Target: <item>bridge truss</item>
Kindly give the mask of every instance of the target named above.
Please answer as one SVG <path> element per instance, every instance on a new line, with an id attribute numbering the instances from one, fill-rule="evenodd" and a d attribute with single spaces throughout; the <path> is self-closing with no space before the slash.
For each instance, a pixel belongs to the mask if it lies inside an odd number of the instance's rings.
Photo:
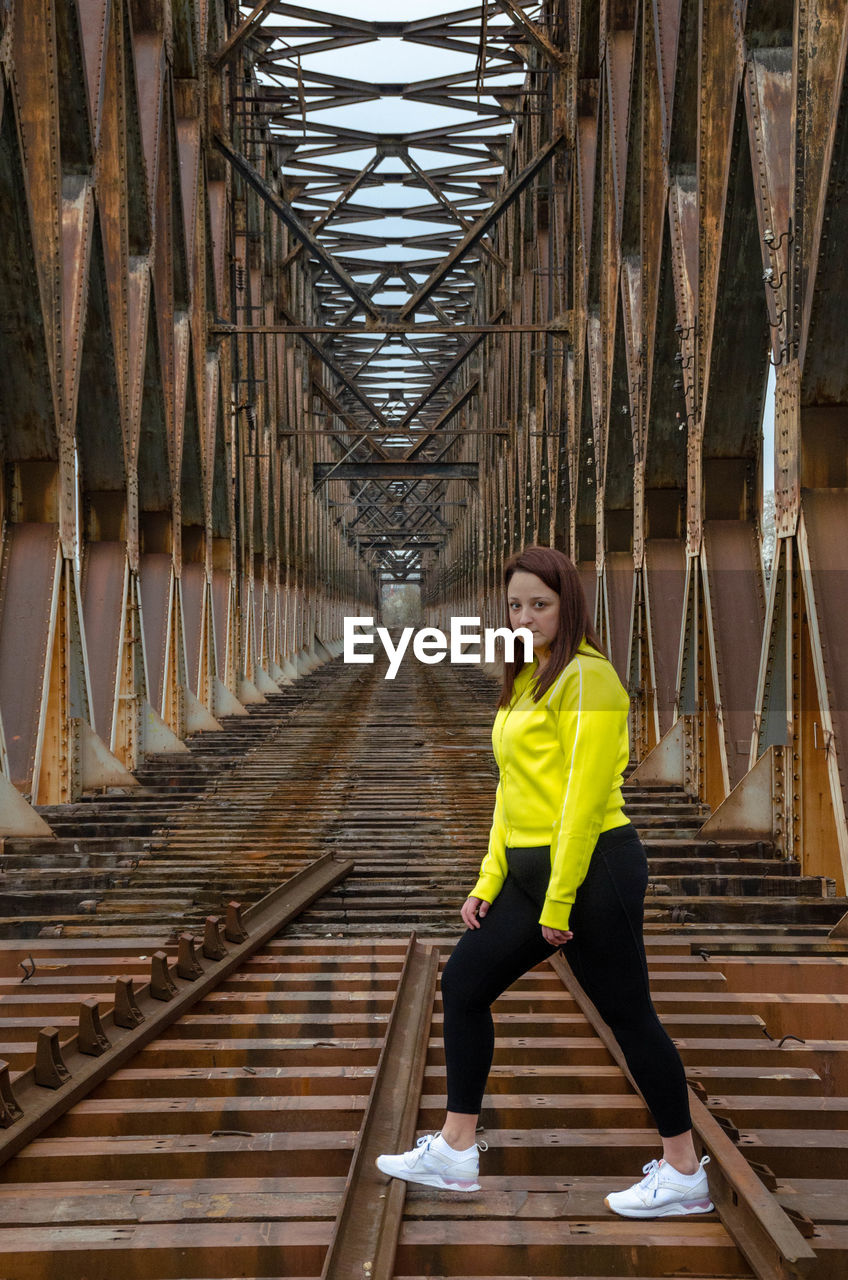
<path id="1" fill-rule="evenodd" d="M 8 833 L 41 829 L 31 806 L 71 800 L 93 785 L 125 785 L 146 751 L 167 748 L 332 653 L 346 613 L 374 612 L 384 581 L 419 582 L 431 622 L 462 612 L 496 625 L 503 559 L 527 541 L 555 542 L 578 561 L 602 636 L 633 698 L 633 738 L 643 780 L 678 782 L 711 805 L 716 834 L 759 833 L 844 891 L 848 854 L 848 668 L 838 647 L 848 604 L 848 365 L 842 333 L 848 269 L 841 242 L 848 157 L 844 121 L 848 13 L 842 0 L 505 0 L 429 17 L 352 18 L 273 0 L 250 7 L 219 0 L 1 0 L 0 14 L 0 330 L 3 558 L 0 579 L 0 817 Z M 774 378 L 774 476 L 764 477 L 762 419 Z M 763 488 L 774 491 L 775 546 L 763 564 Z"/>

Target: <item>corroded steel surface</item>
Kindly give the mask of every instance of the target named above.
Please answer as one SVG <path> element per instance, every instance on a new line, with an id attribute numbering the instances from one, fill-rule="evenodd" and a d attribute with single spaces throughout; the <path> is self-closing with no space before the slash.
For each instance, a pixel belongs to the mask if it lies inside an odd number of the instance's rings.
<path id="1" fill-rule="evenodd" d="M 0 600 L 1 827 L 12 835 L 34 825 L 7 780 L 33 804 L 67 803 L 218 717 L 301 671 L 340 635 L 343 614 L 376 611 L 383 582 L 420 582 L 430 622 L 458 613 L 497 622 L 502 561 L 526 541 L 554 542 L 574 555 L 593 600 L 597 627 L 633 697 L 633 751 L 641 761 L 683 715 L 686 751 L 674 781 L 715 809 L 770 746 L 785 752 L 785 819 L 752 830 L 844 888 L 848 856 L 843 677 L 834 645 L 843 594 L 829 549 L 845 542 L 847 372 L 840 332 L 848 283 L 841 247 L 848 152 L 842 120 L 848 26 L 839 2 L 667 4 L 502 1 L 427 17 L 346 16 L 278 1 L 249 8 L 223 0 L 81 5 L 76 0 L 3 5 L 0 44 L 0 330 L 4 545 Z M 761 563 L 763 410 L 773 372 L 775 548 L 768 576 Z M 28 563 L 37 540 L 58 543 L 59 566 Z"/>
<path id="2" fill-rule="evenodd" d="M 735 1170 L 737 1204 L 700 1222 L 626 1223 L 606 1213 L 602 1194 L 627 1182 L 654 1151 L 649 1117 L 581 1003 L 545 965 L 508 991 L 496 1007 L 497 1049 L 484 1110 L 484 1192 L 458 1201 L 364 1176 L 346 1185 L 352 1158 L 395 1133 L 406 1070 L 424 1079 L 407 1099 L 408 1123 L 425 1132 L 439 1123 L 444 1087 L 441 998 L 433 1002 L 426 950 L 448 954 L 458 929 L 457 911 L 484 845 L 494 785 L 488 743 L 492 682 L 470 669 L 407 667 L 390 683 L 379 667 L 358 673 L 337 660 L 194 742 L 186 763 L 151 759 L 133 796 L 78 805 L 56 843 L 6 843 L 23 905 L 31 884 L 75 863 L 76 893 L 97 894 L 98 868 L 136 841 L 126 886 L 104 893 L 89 915 L 68 914 L 60 893 L 30 914 L 27 936 L 0 943 L 1 1056 L 12 1064 L 11 1084 L 33 1063 L 36 1035 L 45 1024 L 73 1037 L 83 998 L 111 1007 L 117 977 L 146 982 L 157 950 L 177 964 L 176 934 L 193 931 L 235 891 L 247 901 L 327 851 L 356 858 L 351 874 L 0 1170 L 0 1242 L 16 1276 L 61 1274 L 63 1267 L 105 1276 L 131 1263 L 142 1276 L 280 1275 L 280 1248 L 293 1275 L 351 1272 L 371 1261 L 373 1276 L 563 1274 L 614 1275 L 627 1258 L 634 1275 L 662 1275 L 673 1262 L 681 1274 L 770 1277 L 757 1258 L 800 1263 L 811 1248 L 821 1277 L 839 1277 L 846 1251 L 844 1142 L 848 1068 L 843 1037 L 848 942 L 827 936 L 848 905 L 763 842 L 709 842 L 698 835 L 706 811 L 678 788 L 630 786 L 627 806 L 650 854 L 647 941 L 654 999 L 710 1119 L 702 1127 Z M 412 929 L 419 975 L 398 986 Z M 336 1221 L 347 1224 L 344 1253 L 328 1253 Z M 10 884 L 4 932 L 21 931 Z M 383 1042 L 398 992 L 397 1026 L 388 1049 Z"/>

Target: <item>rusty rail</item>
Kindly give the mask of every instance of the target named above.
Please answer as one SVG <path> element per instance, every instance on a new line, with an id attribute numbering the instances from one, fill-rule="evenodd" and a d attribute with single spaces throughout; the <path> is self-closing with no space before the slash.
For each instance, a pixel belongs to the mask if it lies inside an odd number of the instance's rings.
<path id="1" fill-rule="evenodd" d="M 846 1233 L 838 1201 L 845 1159 L 837 1132 L 848 1092 L 838 1035 L 841 942 L 827 941 L 826 927 L 845 908 L 778 863 L 767 847 L 704 844 L 698 806 L 669 788 L 632 790 L 627 804 L 648 848 L 652 883 L 647 936 L 656 1001 L 701 1096 L 728 1117 L 703 1123 L 718 1178 L 721 1140 L 740 1127 L 735 1179 L 715 1214 L 696 1222 L 647 1224 L 615 1219 L 602 1205 L 612 1179 L 630 1178 L 657 1141 L 646 1111 L 557 974 L 545 964 L 498 1001 L 496 1057 L 482 1119 L 488 1144 L 481 1193 L 470 1202 L 375 1178 L 374 1151 L 411 1145 L 415 1131 L 438 1129 L 445 1100 L 440 1004 L 424 976 L 427 943 L 447 951 L 458 928 L 457 911 L 490 817 L 492 784 L 485 741 L 491 714 L 483 681 L 437 669 L 402 672 L 392 685 L 373 673 L 327 667 L 241 720 L 199 797 L 180 802 L 135 894 L 184 879 L 250 887 L 330 845 L 356 860 L 353 871 L 277 937 L 8 1163 L 0 1180 L 0 1256 L 19 1280 L 58 1280 L 84 1263 L 92 1275 L 114 1275 L 131 1264 L 146 1276 L 279 1275 L 280 1249 L 303 1277 L 470 1275 L 616 1275 L 624 1260 L 640 1275 L 798 1276 L 807 1266 L 792 1236 L 757 1241 L 753 1196 L 808 1213 L 821 1277 L 838 1278 Z M 10 1051 L 47 1020 L 71 1035 L 82 999 L 90 1045 L 99 1033 L 90 995 L 109 1000 L 115 971 L 145 982 L 147 956 L 167 944 L 158 907 L 140 945 L 120 936 L 117 913 L 91 919 L 91 932 L 32 942 L 33 970 L 24 941 L 8 958 L 2 987 Z M 157 961 L 156 988 L 187 987 L 200 950 L 184 943 Z M 774 1165 L 765 1187 L 738 1165 L 745 1153 Z M 168 793 L 168 762 L 158 761 L 149 782 Z M 201 929 L 188 894 L 179 929 Z M 745 1245 L 729 1228 L 734 1216 L 749 1225 Z M 55 1041 L 45 1038 L 41 1067 L 49 1070 Z M 130 811 L 156 802 L 150 794 L 126 803 Z M 429 939 L 408 947 L 411 924 Z M 210 741 L 192 747 L 211 766 Z M 805 960 L 780 962 L 784 944 Z"/>
<path id="2" fill-rule="evenodd" d="M 423 946 L 412 933 L 377 1070 L 322 1273 L 322 1280 L 391 1280 L 407 1185 L 396 1179 L 389 1182 L 375 1168 L 375 1157 L 382 1152 L 400 1150 L 411 1145 L 416 1123 L 428 1043 L 439 956 L 437 949 Z"/>
<path id="3" fill-rule="evenodd" d="M 719 1124 L 690 1087 L 689 1100 L 694 1130 L 711 1157 L 710 1176 L 711 1195 L 724 1225 L 760 1280 L 794 1280 L 811 1274 L 817 1256 L 780 1205 L 767 1189 Z M 636 1089 L 620 1047 L 594 1005 L 574 978 L 566 961 L 557 953 L 550 962 L 564 985 L 615 1061 Z"/>

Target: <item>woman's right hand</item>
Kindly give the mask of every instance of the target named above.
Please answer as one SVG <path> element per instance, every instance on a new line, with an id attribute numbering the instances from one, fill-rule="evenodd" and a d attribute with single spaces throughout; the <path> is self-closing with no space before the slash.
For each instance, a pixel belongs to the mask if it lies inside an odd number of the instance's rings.
<path id="1" fill-rule="evenodd" d="M 461 908 L 461 917 L 467 928 L 476 929 L 480 927 L 480 922 L 488 912 L 491 903 L 474 896 L 469 896 Z"/>

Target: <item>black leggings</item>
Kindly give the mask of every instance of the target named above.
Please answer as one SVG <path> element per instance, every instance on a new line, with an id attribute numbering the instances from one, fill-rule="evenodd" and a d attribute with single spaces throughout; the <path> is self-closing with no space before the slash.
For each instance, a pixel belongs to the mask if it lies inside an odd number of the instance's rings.
<path id="1" fill-rule="evenodd" d="M 586 877 L 577 894 L 568 925 L 575 935 L 561 950 L 575 977 L 612 1030 L 662 1137 L 673 1137 L 691 1128 L 685 1073 L 677 1050 L 660 1023 L 651 999 L 642 933 L 643 905 L 648 876 L 646 855 L 634 827 L 627 825 L 600 835 Z M 549 849 L 507 850 L 509 875 L 478 929 L 469 930 L 461 937 L 444 970 L 442 979 L 448 1110 L 465 1114 L 479 1114 L 494 1049 L 494 1030 L 490 1006 L 515 980 L 558 950 L 544 940 L 538 920 L 549 873 Z"/>

